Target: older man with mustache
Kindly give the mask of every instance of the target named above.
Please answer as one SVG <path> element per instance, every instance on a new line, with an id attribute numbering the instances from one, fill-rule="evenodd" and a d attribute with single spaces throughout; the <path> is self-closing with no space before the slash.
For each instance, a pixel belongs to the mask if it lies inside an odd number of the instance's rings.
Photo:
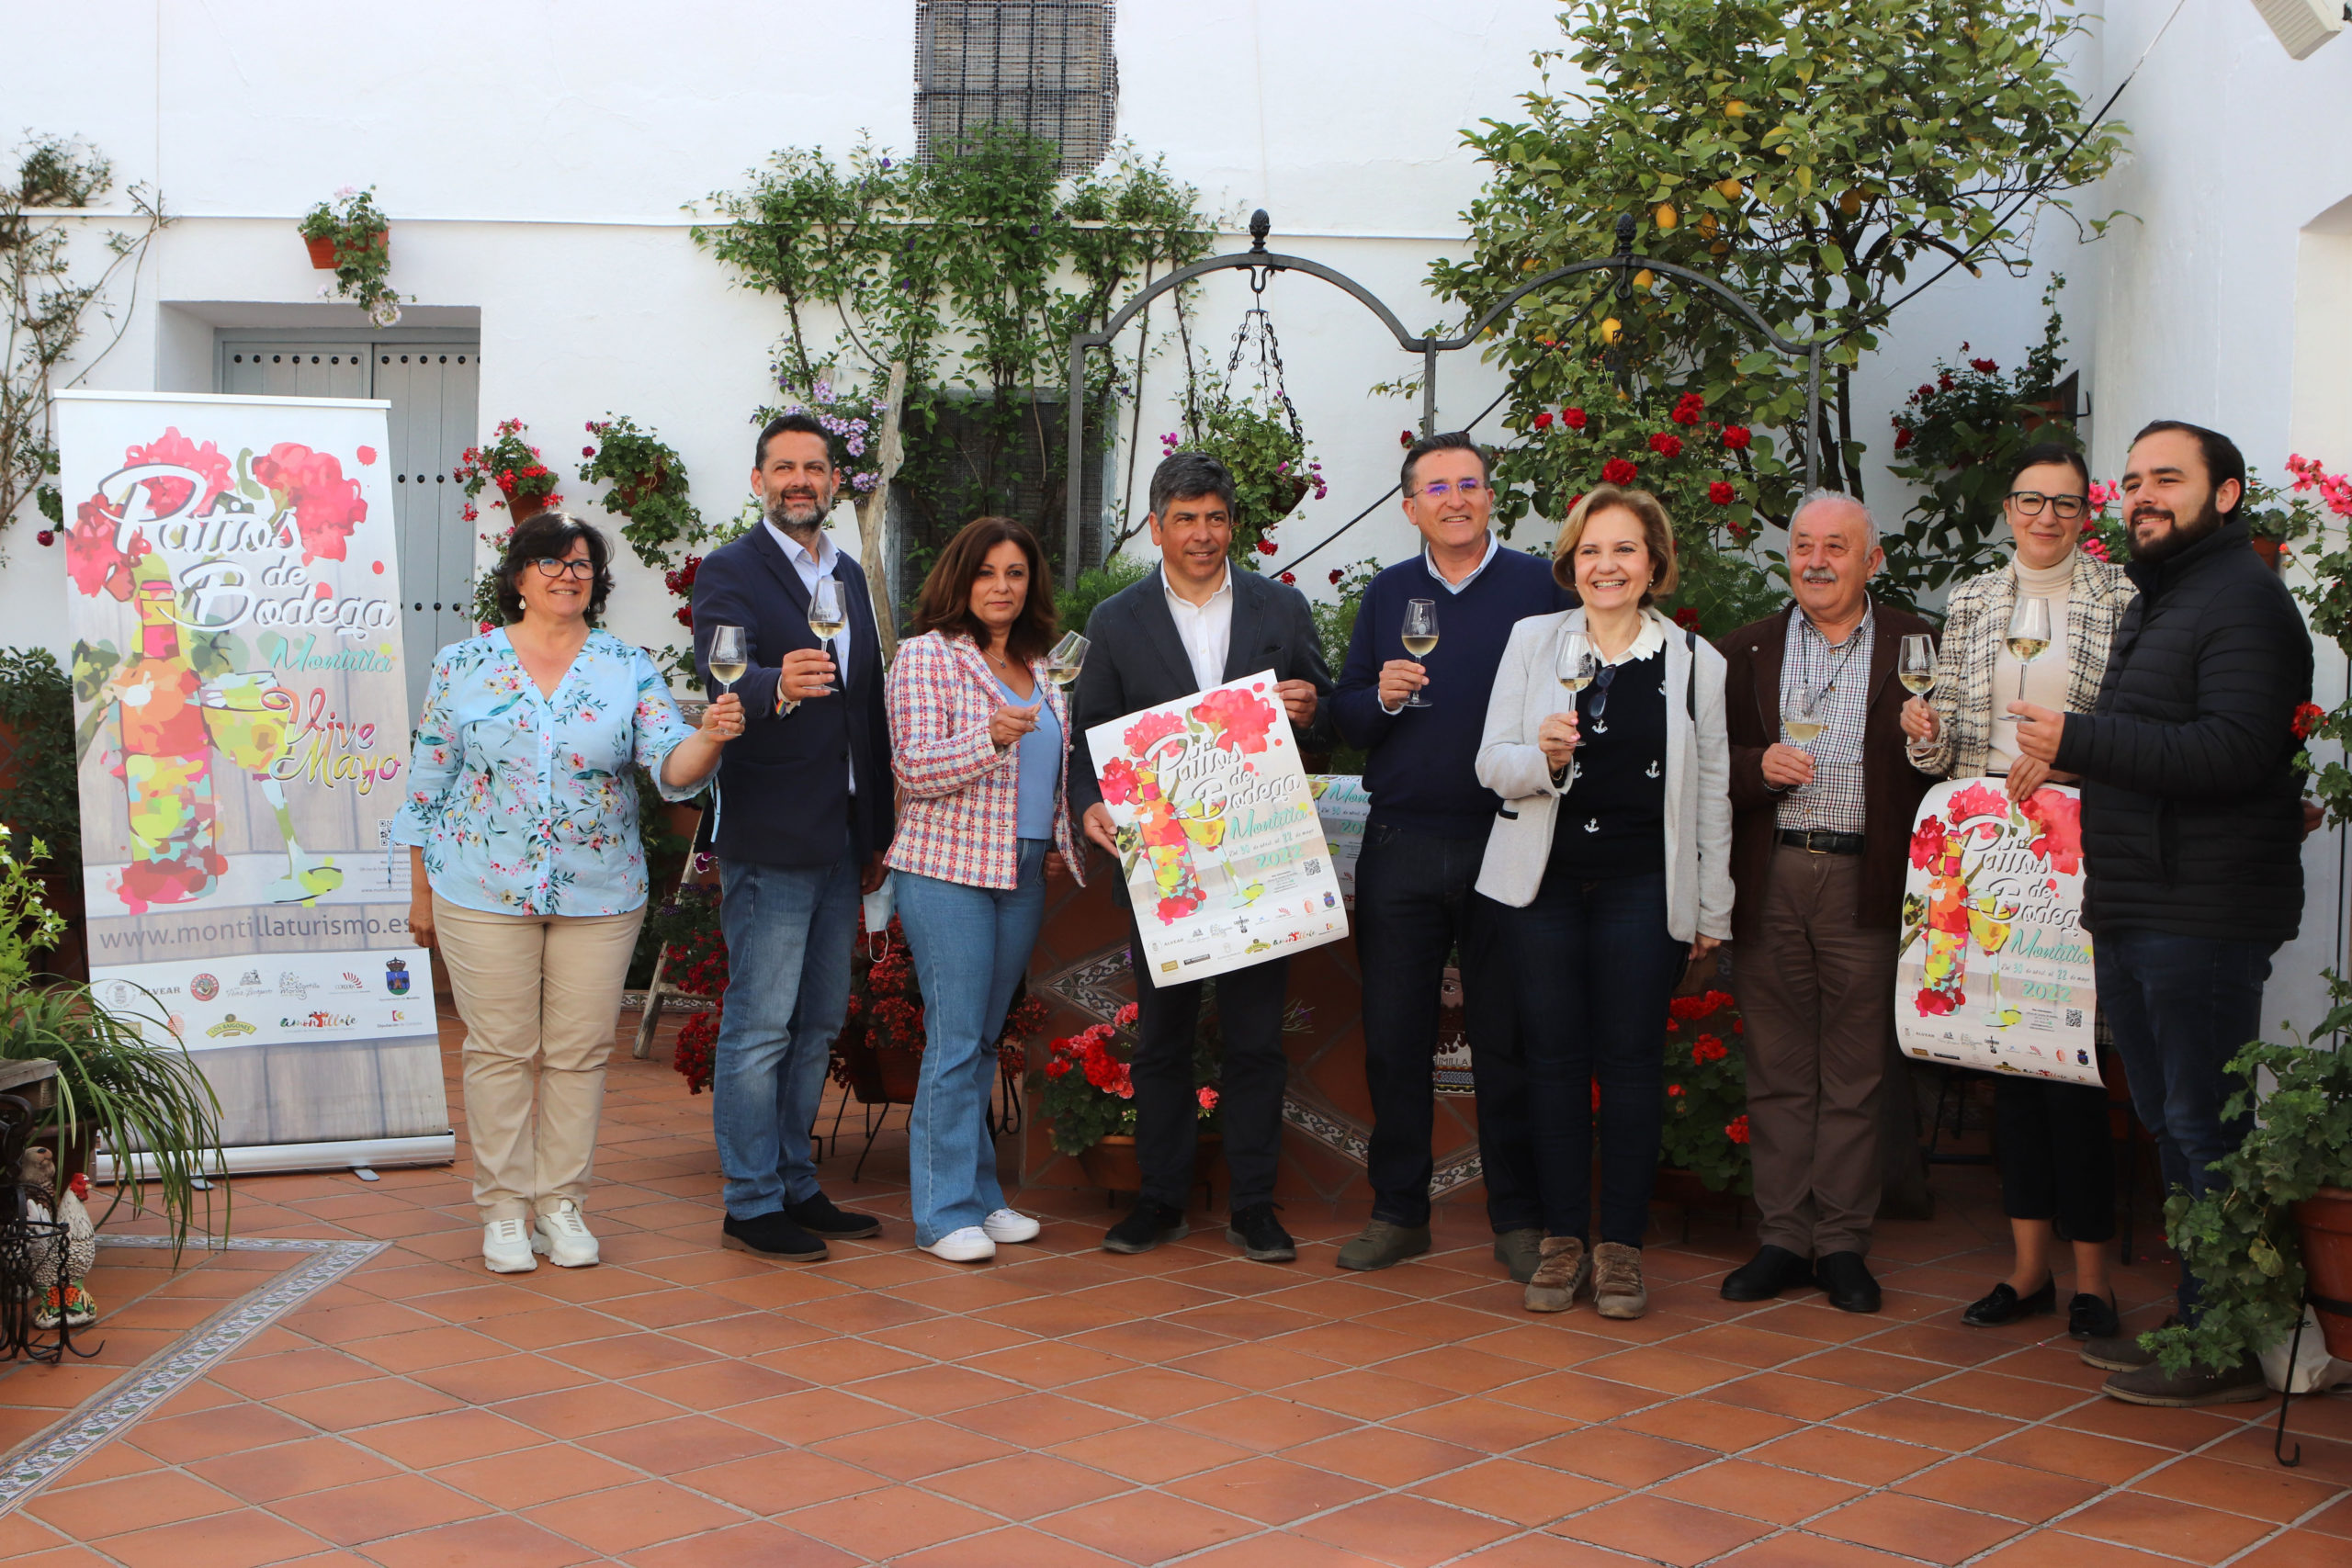
<path id="1" fill-rule="evenodd" d="M 1903 637 L 1931 630 L 1920 617 L 1871 602 L 1867 584 L 1883 560 L 1868 509 L 1842 492 L 1814 491 L 1792 513 L 1787 558 L 1793 604 L 1720 639 L 1728 666 L 1724 701 L 1732 755 L 1734 923 L 1760 1248 L 1722 1283 L 1725 1299 L 1756 1302 L 1814 1282 L 1843 1311 L 1877 1312 L 1882 1293 L 1864 1262 L 1883 1185 L 1879 1102 L 1890 1056 L 1893 987 L 1909 831 L 1928 780 L 1908 761 L 1900 721 L 1905 693 L 1894 677 Z"/>
<path id="2" fill-rule="evenodd" d="M 2132 560 L 2126 571 L 2141 594 L 2124 613 L 2092 713 L 2061 713 L 2023 702 L 2011 704 L 2022 754 L 2084 778 L 2085 925 L 2094 932 L 2098 992 L 2130 1081 L 2135 1111 L 2156 1139 L 2166 1187 L 2202 1196 L 2211 1165 L 2242 1143 L 2248 1120 L 2222 1115 L 2237 1082 L 2225 1065 L 2260 1030 L 2262 996 L 2276 949 L 2297 933 L 2302 904 L 2301 842 L 2305 829 L 2293 719 L 2312 691 L 2312 640 L 2288 589 L 2252 552 L 2243 510 L 2246 468 L 2238 448 L 2222 434 L 2177 421 L 2157 421 L 2134 437 L 2122 481 Z M 2231 1367 L 2168 1374 L 2132 1333 L 2088 1341 L 2081 1359 L 2112 1372 L 2105 1392 L 2125 1402 L 2173 1407 L 2261 1399 L 2267 1390 L 2253 1354 Z M 2177 1312 L 2191 1321 L 2199 1310 L 2199 1282 L 2183 1261 Z"/>

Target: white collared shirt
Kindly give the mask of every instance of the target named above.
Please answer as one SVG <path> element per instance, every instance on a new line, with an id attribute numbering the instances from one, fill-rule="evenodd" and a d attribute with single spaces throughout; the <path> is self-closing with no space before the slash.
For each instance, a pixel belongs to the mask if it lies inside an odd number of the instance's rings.
<path id="1" fill-rule="evenodd" d="M 1499 541 L 1490 529 L 1487 536 L 1487 547 L 1477 566 L 1457 581 L 1447 581 L 1436 565 L 1432 554 L 1425 544 L 1422 558 L 1427 570 L 1449 593 L 1457 595 L 1467 589 L 1495 559 L 1499 548 Z"/>
<path id="2" fill-rule="evenodd" d="M 1637 635 L 1625 648 L 1613 657 L 1601 654 L 1597 645 L 1591 646 L 1594 654 L 1602 666 L 1615 666 L 1641 660 L 1651 657 L 1665 646 L 1666 635 L 1660 621 L 1653 615 L 1644 614 Z"/>
<path id="3" fill-rule="evenodd" d="M 1234 597 L 1231 565 L 1227 563 L 1220 585 L 1198 606 L 1180 597 L 1169 584 L 1164 565 L 1161 570 L 1163 591 L 1177 633 L 1185 649 L 1200 690 L 1204 690 L 1222 683 L 1229 652 Z"/>
<path id="4" fill-rule="evenodd" d="M 819 531 L 820 552 L 813 556 L 804 546 L 770 519 L 763 517 L 763 525 L 779 546 L 801 580 L 805 590 L 813 597 L 815 584 L 822 579 L 834 577 L 840 552 L 829 536 Z M 837 669 L 836 684 L 845 686 L 852 638 L 852 626 L 845 602 L 842 629 L 830 643 Z M 849 767 L 850 794 L 857 793 L 854 758 Z M 796 701 L 786 701 L 782 711 L 788 716 L 799 704 Z"/>

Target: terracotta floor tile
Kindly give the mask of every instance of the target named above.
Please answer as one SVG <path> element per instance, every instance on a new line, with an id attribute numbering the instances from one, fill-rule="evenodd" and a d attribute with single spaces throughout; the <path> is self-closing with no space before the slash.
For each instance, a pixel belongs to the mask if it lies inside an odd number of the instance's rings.
<path id="1" fill-rule="evenodd" d="M 1871 1495 L 1806 1525 L 1809 1532 L 1942 1563 L 1957 1563 L 2018 1534 L 2027 1527 L 2017 1522 L 1887 1491 Z"/>
<path id="2" fill-rule="evenodd" d="M 869 1560 L 887 1558 L 988 1530 L 998 1523 L 992 1517 L 957 1502 L 899 1484 L 796 1510 L 781 1516 L 780 1524 Z"/>
<path id="3" fill-rule="evenodd" d="M 428 1326 L 350 1342 L 343 1347 L 348 1353 L 382 1371 L 403 1374 L 454 1366 L 507 1354 L 511 1347 L 492 1335 L 457 1325 L 435 1324 Z"/>
<path id="4" fill-rule="evenodd" d="M 251 1399 L 269 1399 L 288 1394 L 360 1382 L 375 1375 L 375 1370 L 366 1361 L 343 1351 L 311 1348 L 249 1359 L 234 1358 L 209 1372 L 209 1381 Z"/>
<path id="5" fill-rule="evenodd" d="M 1851 1483 L 1741 1459 L 1732 1459 L 1673 1475 L 1656 1486 L 1657 1494 L 1691 1504 L 1785 1526 L 1797 1523 L 1853 1498 L 1861 1489 Z"/>
<path id="6" fill-rule="evenodd" d="M 1551 1439 L 1521 1452 L 1518 1458 L 1627 1488 L 1643 1487 L 1713 1460 L 1716 1456 L 1707 1450 L 1615 1427 L 1591 1427 Z"/>
<path id="7" fill-rule="evenodd" d="M 1758 1540 L 1719 1560 L 1727 1568 L 1883 1568 L 1890 1559 L 1883 1552 L 1807 1532 L 1787 1531 Z"/>
<path id="8" fill-rule="evenodd" d="M 1942 1458 L 1939 1452 L 1888 1439 L 1817 1427 L 1779 1439 L 1745 1456 L 1758 1461 L 1867 1485 L 1883 1485 Z"/>
<path id="9" fill-rule="evenodd" d="M 795 1450 L 784 1450 L 732 1461 L 681 1471 L 672 1477 L 677 1483 L 756 1515 L 771 1515 L 888 1486 L 890 1482 L 866 1470 L 820 1454 Z"/>
<path id="10" fill-rule="evenodd" d="M 1059 1391 L 1068 1397 L 1148 1419 L 1160 1420 L 1230 1398 L 1232 1391 L 1221 1383 L 1169 1369 L 1147 1366 L 1068 1386 Z"/>
<path id="11" fill-rule="evenodd" d="M 240 1507 L 238 1499 L 226 1491 L 188 1475 L 165 1472 L 120 1478 L 48 1492 L 34 1497 L 25 1506 L 27 1513 L 75 1541 L 90 1541 L 158 1526 L 221 1514 Z"/>
<path id="12" fill-rule="evenodd" d="M 1011 1451 L 1008 1445 L 942 1421 L 910 1420 L 831 1438 L 814 1446 L 817 1451 L 903 1483 L 1003 1456 Z"/>
<path id="13" fill-rule="evenodd" d="M 1402 1415 L 1386 1423 L 1393 1427 L 1491 1453 L 1507 1451 L 1555 1437 L 1576 1424 L 1547 1413 L 1482 1396 L 1468 1397 Z"/>
<path id="14" fill-rule="evenodd" d="M 621 1385 L 603 1383 L 509 1400 L 497 1406 L 500 1414 L 553 1438 L 576 1438 L 662 1419 L 679 1414 L 678 1407 Z"/>
<path id="15" fill-rule="evenodd" d="M 1254 1394 L 1184 1413 L 1171 1418 L 1171 1424 L 1235 1445 L 1262 1452 L 1273 1452 L 1350 1430 L 1360 1423 L 1351 1418 L 1279 1397 Z"/>
<path id="16" fill-rule="evenodd" d="M 1125 1413 L 1109 1412 L 1052 1393 L 1035 1393 L 956 1412 L 946 1418 L 958 1425 L 1017 1446 L 1041 1450 L 1134 1424 Z"/>
<path id="17" fill-rule="evenodd" d="M 1557 1531 L 1604 1547 L 1671 1563 L 1690 1565 L 1728 1551 L 1767 1532 L 1770 1527 L 1758 1521 L 1655 1495 L 1638 1495 L 1579 1514 Z"/>
<path id="18" fill-rule="evenodd" d="M 956 1366 L 928 1365 L 864 1381 L 857 1386 L 857 1393 L 911 1415 L 934 1416 L 1001 1400 L 1024 1391 L 1022 1385 Z"/>
<path id="19" fill-rule="evenodd" d="M 370 1545 L 367 1557 L 387 1568 L 439 1568 L 466 1563 L 495 1563 L 500 1568 L 562 1568 L 596 1559 L 595 1551 L 519 1518 L 503 1515 L 441 1527 Z"/>
<path id="20" fill-rule="evenodd" d="M 2271 1522 L 2136 1492 L 2127 1492 L 2101 1498 L 2063 1521 L 2064 1530 L 2140 1549 L 2206 1562 L 2220 1562 L 2260 1540 L 2275 1528 Z"/>
<path id="21" fill-rule="evenodd" d="M 352 1439 L 413 1470 L 425 1470 L 536 1445 L 544 1439 L 534 1430 L 485 1409 L 466 1408 L 368 1428 Z"/>
<path id="22" fill-rule="evenodd" d="M 306 1425 L 263 1404 L 236 1404 L 139 1426 L 133 1440 L 141 1450 L 167 1463 L 178 1464 L 227 1453 L 239 1452 L 311 1435 Z"/>
<path id="23" fill-rule="evenodd" d="M 546 1443 L 446 1466 L 432 1472 L 432 1477 L 503 1510 L 519 1510 L 559 1499 L 628 1484 L 638 1479 L 636 1472 L 602 1457 L 567 1444 Z"/>
<path id="24" fill-rule="evenodd" d="M 522 1517 L 610 1556 L 740 1523 L 745 1518 L 742 1512 L 666 1481 L 647 1481 L 538 1506 Z"/>
<path id="25" fill-rule="evenodd" d="M 631 1568 L 852 1568 L 866 1560 L 769 1522 L 754 1521 L 691 1536 L 631 1552 L 618 1560 Z"/>
<path id="26" fill-rule="evenodd" d="M 1584 1362 L 1581 1370 L 1589 1374 L 1668 1394 L 1688 1394 L 1730 1381 L 1746 1373 L 1750 1369 L 1662 1347 L 1646 1347 Z"/>
<path id="27" fill-rule="evenodd" d="M 315 1427 L 330 1431 L 348 1431 L 438 1411 L 459 1408 L 459 1402 L 447 1393 L 408 1380 L 379 1379 L 272 1399 L 270 1406 Z"/>
<path id="28" fill-rule="evenodd" d="M 236 1514 L 161 1527 L 107 1539 L 105 1557 L 125 1568 L 259 1568 L 260 1564 L 296 1562 L 322 1553 L 321 1540 L 285 1520 L 248 1509 Z"/>
<path id="29" fill-rule="evenodd" d="M 1054 1446 L 1053 1453 L 1145 1484 L 1157 1484 L 1249 1457 L 1250 1450 L 1208 1438 L 1169 1428 L 1137 1425 Z"/>
<path id="30" fill-rule="evenodd" d="M 274 1506 L 274 1512 L 337 1545 L 355 1545 L 481 1516 L 487 1511 L 479 1500 L 421 1475 L 395 1475 L 288 1498 Z"/>
<path id="31" fill-rule="evenodd" d="M 1114 1568 L 1124 1561 L 1027 1528 L 1011 1526 L 894 1559 L 900 1568 Z"/>
<path id="32" fill-rule="evenodd" d="M 1991 1515 L 2039 1524 L 2098 1495 L 2101 1488 L 2097 1483 L 1978 1457 L 1963 1457 L 1915 1473 L 1894 1483 L 1896 1491 Z"/>
<path id="33" fill-rule="evenodd" d="M 1375 1490 L 1372 1485 L 1323 1470 L 1269 1456 L 1263 1456 L 1167 1483 L 1165 1490 L 1220 1511 L 1273 1526 L 1361 1499 Z"/>
<path id="34" fill-rule="evenodd" d="M 268 1504 L 283 1498 L 379 1478 L 394 1472 L 394 1465 L 357 1443 L 322 1435 L 198 1461 L 187 1466 L 191 1472 L 251 1504 Z M 86 1461 L 73 1472 L 79 1477 L 86 1472 L 90 1462 Z M 107 1446 L 115 1451 L 128 1451 L 126 1445 L 119 1443 Z"/>
<path id="35" fill-rule="evenodd" d="M 1007 1518 L 1024 1521 L 1102 1499 L 1130 1489 L 1126 1481 L 1057 1457 L 1032 1452 L 1017 1452 L 930 1477 L 925 1488 L 963 1500 L 976 1507 Z M 1170 1489 L 1182 1491 L 1182 1482 Z"/>
<path id="36" fill-rule="evenodd" d="M 2158 1556 L 2053 1530 L 2044 1530 L 2002 1546 L 1979 1561 L 1987 1568 L 2154 1568 L 2158 1564 L 2177 1564 L 2179 1559 Z"/>
<path id="37" fill-rule="evenodd" d="M 1492 1459 L 1434 1477 L 1411 1489 L 1419 1495 L 1529 1528 L 1540 1527 L 1617 1495 L 1618 1488 L 1542 1466 L 1509 1459 Z"/>
<path id="38" fill-rule="evenodd" d="M 2133 1485 L 2133 1492 L 2179 1500 L 2282 1524 L 2299 1519 L 2338 1490 L 2325 1483 L 2310 1480 L 2278 1466 L 2266 1470 L 2192 1455 L 2168 1465 Z M 2342 1504 L 2310 1523 L 2310 1527 L 2352 1536 L 2352 1507 Z"/>
<path id="39" fill-rule="evenodd" d="M 1646 1557 L 1637 1558 L 1552 1535 L 1538 1533 L 1516 1538 L 1482 1550 L 1463 1560 L 1480 1568 L 1651 1568 L 1656 1560 Z"/>
<path id="40" fill-rule="evenodd" d="M 2238 1561 L 2251 1568 L 2341 1568 L 2344 1559 L 2343 1538 L 2306 1529 L 2293 1529 L 2270 1540 Z"/>
<path id="41" fill-rule="evenodd" d="M 1736 1452 L 1801 1429 L 1802 1424 L 1786 1417 L 1702 1398 L 1686 1398 L 1624 1416 L 1612 1424 L 1620 1427 L 1723 1452 Z"/>
<path id="42" fill-rule="evenodd" d="M 2067 1431 L 2045 1426 L 2031 1427 L 1985 1449 L 1982 1457 L 2024 1465 L 2114 1485 L 2172 1457 L 2163 1450 L 2086 1433 Z"/>
<path id="43" fill-rule="evenodd" d="M 1156 1563 L 1231 1540 L 1258 1528 L 1249 1520 L 1178 1497 L 1138 1490 L 1088 1505 L 1041 1521 L 1040 1529 L 1125 1562 Z"/>

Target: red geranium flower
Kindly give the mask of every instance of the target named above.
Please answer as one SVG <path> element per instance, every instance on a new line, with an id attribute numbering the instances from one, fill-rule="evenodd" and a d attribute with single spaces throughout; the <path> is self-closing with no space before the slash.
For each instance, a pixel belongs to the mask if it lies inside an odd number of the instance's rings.
<path id="1" fill-rule="evenodd" d="M 1602 479 L 1611 485 L 1624 486 L 1632 484 L 1638 476 L 1638 469 L 1635 464 L 1623 458 L 1611 458 L 1605 463 L 1602 471 Z"/>
<path id="2" fill-rule="evenodd" d="M 1279 575 L 1279 580 L 1287 584 L 1295 584 L 1296 580 L 1294 572 L 1285 570 Z"/>
<path id="3" fill-rule="evenodd" d="M 1705 404 L 1703 396 L 1694 392 L 1681 395 L 1669 416 L 1674 423 L 1686 425 L 1696 424 L 1703 415 Z"/>
<path id="4" fill-rule="evenodd" d="M 1538 431 L 1546 430 L 1554 422 L 1554 416 L 1549 411 L 1537 412 L 1532 421 L 1532 428 Z"/>
<path id="5" fill-rule="evenodd" d="M 1735 486 L 1727 480 L 1719 480 L 1711 482 L 1708 491 L 1708 499 L 1713 505 L 1727 506 L 1736 500 L 1736 492 Z"/>
<path id="6" fill-rule="evenodd" d="M 1261 537 L 1256 542 L 1255 548 L 1261 555 L 1271 556 L 1279 553 L 1279 547 L 1269 538 Z"/>
<path id="7" fill-rule="evenodd" d="M 1570 429 L 1581 431 L 1587 427 L 1589 421 L 1588 412 L 1579 407 L 1564 408 L 1560 417 L 1563 423 Z"/>
<path id="8" fill-rule="evenodd" d="M 1649 437 L 1649 447 L 1661 456 L 1669 459 L 1679 457 L 1683 449 L 1680 437 L 1670 433 L 1656 433 Z"/>
<path id="9" fill-rule="evenodd" d="M 1724 1131 L 1728 1139 L 1735 1144 L 1747 1145 L 1750 1140 L 1748 1117 L 1743 1114 L 1726 1124 Z"/>
<path id="10" fill-rule="evenodd" d="M 1722 431 L 1722 442 L 1726 448 L 1735 450 L 1747 449 L 1752 443 L 1752 433 L 1747 426 L 1728 425 Z"/>
<path id="11" fill-rule="evenodd" d="M 1969 362 L 1972 368 L 1983 374 L 1990 375 L 1998 372 L 1998 367 L 1996 361 L 1989 358 L 1973 358 Z"/>
<path id="12" fill-rule="evenodd" d="M 2325 716 L 2325 711 L 2317 705 L 2307 702 L 2298 705 L 2294 712 L 2291 723 L 2292 732 L 2297 739 L 2303 739 L 2310 738 Z"/>
<path id="13" fill-rule="evenodd" d="M 1701 615 L 1695 608 L 1689 606 L 1683 606 L 1673 612 L 1673 619 L 1676 625 L 1696 631 L 1701 629 Z"/>
<path id="14" fill-rule="evenodd" d="M 1332 584 L 1337 585 L 1341 581 L 1343 574 L 1340 569 L 1332 569 L 1329 574 L 1329 580 Z"/>
<path id="15" fill-rule="evenodd" d="M 1914 432 L 1907 427 L 1898 427 L 1893 444 L 1894 450 L 1900 451 L 1906 449 L 1914 438 Z"/>

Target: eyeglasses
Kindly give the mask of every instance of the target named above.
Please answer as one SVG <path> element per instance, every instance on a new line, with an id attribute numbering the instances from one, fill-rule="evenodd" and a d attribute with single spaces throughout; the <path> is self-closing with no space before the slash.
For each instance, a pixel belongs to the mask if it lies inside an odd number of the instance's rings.
<path id="1" fill-rule="evenodd" d="M 595 574 L 595 567 L 592 561 L 584 559 L 564 560 L 552 558 L 539 558 L 533 562 L 541 576 L 551 579 L 567 575 L 574 579 L 584 580 L 592 579 Z"/>
<path id="2" fill-rule="evenodd" d="M 2024 516 L 2040 516 L 2046 504 L 2058 519 L 2071 521 L 2086 515 L 2087 502 L 2086 497 L 2075 495 L 2046 495 L 2041 492 L 2020 491 L 2010 492 L 2006 499 Z"/>
<path id="3" fill-rule="evenodd" d="M 1464 499 L 1471 499 L 1487 491 L 1488 488 L 1482 479 L 1465 479 L 1457 485 L 1444 480 L 1431 480 L 1422 485 L 1417 496 L 1442 501 L 1457 493 Z"/>

